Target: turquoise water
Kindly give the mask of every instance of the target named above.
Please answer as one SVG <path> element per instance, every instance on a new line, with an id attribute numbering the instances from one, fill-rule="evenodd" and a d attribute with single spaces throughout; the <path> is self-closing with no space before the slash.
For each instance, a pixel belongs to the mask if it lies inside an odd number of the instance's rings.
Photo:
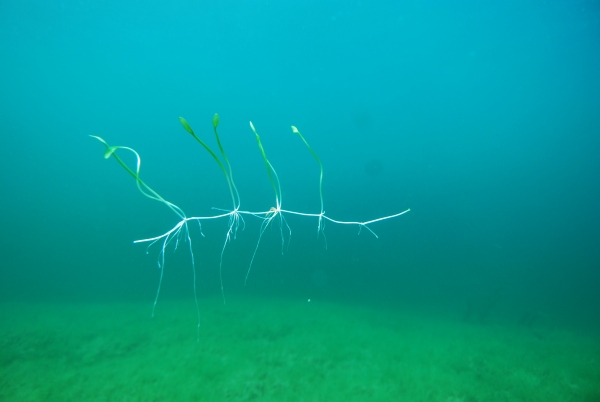
<path id="1" fill-rule="evenodd" d="M 553 400 L 593 401 L 599 398 L 600 293 L 599 132 L 600 8 L 591 2 L 337 2 L 228 2 L 4 1 L 0 6 L 0 126 L 4 152 L 0 162 L 0 306 L 2 393 L 3 400 L 186 400 L 366 400 L 474 401 L 479 400 Z M 141 194 L 134 179 L 114 158 L 104 159 L 105 146 L 90 136 L 100 136 L 112 146 L 132 147 L 141 155 L 140 188 L 177 206 L 179 213 Z M 166 234 L 181 221 L 181 215 L 196 218 L 166 245 L 133 242 Z M 182 115 L 223 166 L 181 126 Z M 218 148 L 212 123 L 215 112 L 220 116 L 218 132 L 232 170 Z M 136 156 L 123 148 L 115 153 L 135 172 Z M 239 202 L 240 220 L 207 219 L 233 210 Z M 409 210 L 406 214 L 364 226 L 334 222 L 365 222 Z M 248 122 L 259 132 L 264 155 Z M 297 126 L 311 149 L 290 129 Z"/>

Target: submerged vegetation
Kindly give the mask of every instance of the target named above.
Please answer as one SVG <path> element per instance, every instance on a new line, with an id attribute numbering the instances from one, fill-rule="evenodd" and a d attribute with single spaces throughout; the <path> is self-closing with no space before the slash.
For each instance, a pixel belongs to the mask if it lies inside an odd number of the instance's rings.
<path id="1" fill-rule="evenodd" d="M 291 235 L 291 229 L 286 220 L 285 215 L 295 215 L 318 219 L 317 234 L 325 239 L 325 222 L 337 224 L 358 226 L 359 230 L 365 229 L 377 237 L 376 233 L 368 226 L 374 223 L 398 217 L 410 211 L 410 208 L 395 214 L 360 222 L 334 219 L 324 213 L 323 184 L 324 171 L 322 161 L 296 126 L 291 126 L 292 133 L 298 136 L 318 163 L 320 171 L 319 182 L 320 212 L 291 211 L 283 208 L 283 194 L 280 180 L 274 167 L 268 158 L 265 148 L 254 124 L 250 121 L 250 127 L 255 136 L 259 150 L 264 162 L 268 178 L 274 192 L 274 205 L 262 211 L 249 211 L 241 208 L 242 201 L 234 180 L 232 166 L 226 154 L 217 129 L 220 121 L 218 114 L 214 114 L 212 121 L 213 130 L 220 156 L 210 148 L 204 140 L 197 135 L 190 125 L 183 117 L 178 117 L 182 126 L 210 155 L 218 165 L 226 180 L 231 197 L 232 208 L 215 215 L 195 216 L 187 216 L 180 207 L 164 198 L 140 178 L 141 158 L 137 151 L 127 146 L 111 146 L 101 137 L 91 136 L 104 144 L 106 148 L 104 155 L 106 159 L 113 157 L 135 180 L 138 190 L 145 196 L 163 204 L 177 215 L 179 221 L 168 231 L 158 236 L 134 241 L 134 243 L 160 244 L 159 263 L 161 274 L 154 304 L 154 309 L 159 296 L 165 261 L 165 250 L 169 244 L 174 243 L 176 247 L 182 241 L 188 244 L 194 275 L 194 295 L 197 303 L 196 286 L 196 274 L 192 241 L 187 225 L 194 220 L 201 226 L 201 221 L 225 218 L 230 220 L 221 252 L 220 273 L 222 270 L 223 254 L 228 243 L 236 237 L 237 231 L 245 216 L 251 216 L 262 220 L 255 248 L 246 273 L 247 280 L 264 232 L 274 220 L 278 220 L 283 253 L 286 242 L 286 232 L 288 240 Z M 129 151 L 135 155 L 136 163 L 134 168 L 127 165 L 117 153 L 119 151 Z M 221 293 L 225 301 L 225 295 L 221 273 Z"/>

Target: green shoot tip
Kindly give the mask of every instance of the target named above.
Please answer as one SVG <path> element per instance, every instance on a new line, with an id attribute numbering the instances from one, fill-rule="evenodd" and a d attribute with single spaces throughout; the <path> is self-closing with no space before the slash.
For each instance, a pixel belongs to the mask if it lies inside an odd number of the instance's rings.
<path id="1" fill-rule="evenodd" d="M 213 121 L 212 121 L 214 129 L 216 129 L 219 123 L 219 118 L 218 114 L 215 113 L 213 117 Z"/>
<path id="2" fill-rule="evenodd" d="M 179 120 L 182 125 L 187 132 L 193 135 L 194 135 L 194 133 L 191 127 L 188 123 L 183 117 L 179 117 Z M 213 120 L 214 122 L 214 119 Z"/>
<path id="3" fill-rule="evenodd" d="M 108 147 L 104 154 L 104 158 L 106 159 L 110 158 L 111 155 L 116 151 L 118 147 L 112 146 L 110 147 Z"/>

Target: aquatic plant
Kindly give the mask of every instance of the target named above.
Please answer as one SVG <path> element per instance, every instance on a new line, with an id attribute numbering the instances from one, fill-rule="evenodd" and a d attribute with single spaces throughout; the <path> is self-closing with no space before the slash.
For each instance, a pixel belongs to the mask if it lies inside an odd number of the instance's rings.
<path id="1" fill-rule="evenodd" d="M 96 136 L 91 136 L 105 145 L 106 149 L 104 155 L 105 159 L 112 157 L 135 179 L 138 190 L 145 196 L 163 204 L 176 214 L 180 219 L 175 226 L 168 231 L 158 236 L 134 241 L 134 243 L 148 243 L 148 248 L 157 243 L 161 245 L 158 260 L 158 264 L 161 271 L 152 312 L 153 317 L 160 292 L 163 276 L 165 260 L 165 250 L 170 243 L 175 242 L 175 249 L 181 240 L 188 243 L 191 260 L 194 284 L 194 295 L 198 317 L 198 330 L 200 326 L 199 312 L 196 289 L 196 272 L 191 238 L 188 227 L 188 222 L 195 221 L 201 226 L 202 221 L 213 219 L 229 218 L 229 223 L 220 257 L 220 278 L 222 298 L 225 302 L 225 294 L 223 285 L 222 272 L 223 255 L 228 243 L 235 237 L 240 224 L 244 216 L 252 216 L 262 220 L 256 245 L 246 273 L 245 282 L 247 282 L 260 242 L 265 231 L 275 219 L 279 219 L 279 224 L 283 253 L 285 242 L 284 227 L 289 232 L 288 239 L 291 234 L 291 229 L 285 218 L 286 214 L 318 218 L 317 235 L 322 235 L 326 243 L 325 232 L 325 221 L 337 224 L 358 226 L 360 232 L 364 228 L 376 237 L 378 236 L 368 225 L 400 216 L 410 211 L 410 209 L 391 215 L 361 222 L 357 221 L 344 221 L 333 219 L 325 214 L 322 188 L 323 184 L 323 166 L 321 160 L 301 133 L 295 126 L 291 126 L 292 133 L 297 134 L 317 161 L 320 169 L 319 181 L 320 213 L 311 213 L 288 210 L 282 208 L 283 196 L 280 181 L 275 169 L 269 160 L 260 137 L 254 125 L 250 121 L 250 127 L 254 134 L 266 168 L 267 174 L 275 195 L 275 206 L 261 212 L 255 212 L 241 209 L 241 199 L 233 178 L 232 167 L 221 143 L 217 128 L 219 124 L 219 115 L 215 114 L 212 121 L 213 130 L 219 150 L 221 158 L 196 134 L 190 125 L 182 116 L 178 118 L 183 127 L 213 158 L 223 173 L 227 182 L 232 202 L 232 209 L 215 215 L 188 217 L 181 208 L 164 198 L 151 188 L 140 178 L 141 158 L 137 151 L 132 148 L 124 146 L 110 146 L 103 138 Z M 130 167 L 116 154 L 120 150 L 129 151 L 135 155 L 136 161 L 135 169 Z"/>

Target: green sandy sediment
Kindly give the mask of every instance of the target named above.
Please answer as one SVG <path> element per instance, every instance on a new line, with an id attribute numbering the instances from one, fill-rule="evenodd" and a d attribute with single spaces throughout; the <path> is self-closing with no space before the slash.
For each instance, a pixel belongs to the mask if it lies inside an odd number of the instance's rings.
<path id="1" fill-rule="evenodd" d="M 13 401 L 68 400 L 87 401 L 202 401 L 429 401 L 452 402 L 483 401 L 600 401 L 600 342 L 597 336 L 558 328 L 533 331 L 526 328 L 471 324 L 398 309 L 385 311 L 379 309 L 303 300 L 259 299 L 230 297 L 226 306 L 217 298 L 200 300 L 201 322 L 200 342 L 196 342 L 195 305 L 188 300 L 159 302 L 154 320 L 150 318 L 151 303 L 63 304 L 0 304 L 0 400 Z"/>

